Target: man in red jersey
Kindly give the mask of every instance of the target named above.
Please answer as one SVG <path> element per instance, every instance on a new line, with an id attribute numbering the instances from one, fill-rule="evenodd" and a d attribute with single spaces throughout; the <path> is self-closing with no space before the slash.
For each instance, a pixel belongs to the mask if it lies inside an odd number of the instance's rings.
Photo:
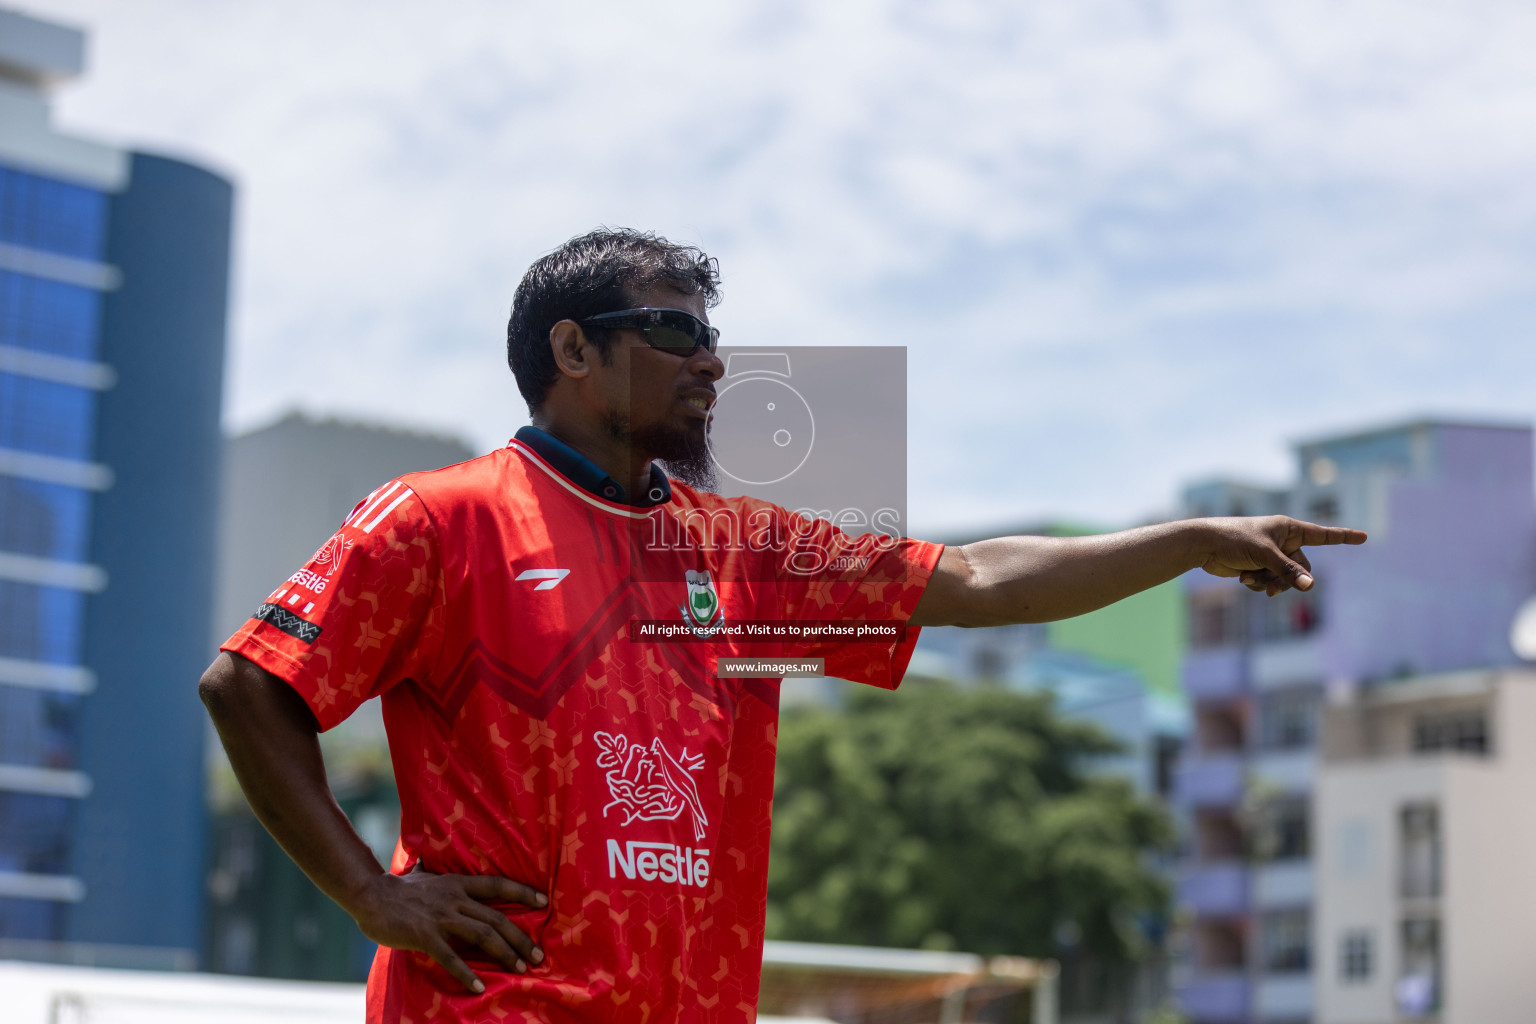
<path id="1" fill-rule="evenodd" d="M 711 493 L 706 432 L 722 369 L 706 310 L 717 300 L 717 267 L 702 252 L 634 231 L 593 231 L 537 260 L 518 289 L 508 330 L 508 358 L 534 421 L 501 450 L 463 464 L 392 480 L 365 498 L 307 565 L 272 593 L 206 672 L 199 688 L 254 812 L 306 873 L 381 945 L 369 978 L 369 1021 L 752 1021 L 761 969 L 778 680 L 718 678 L 715 659 L 743 653 L 825 658 L 827 674 L 895 689 L 917 640 L 915 627 L 880 641 L 744 642 L 728 623 L 860 621 L 977 626 L 1051 620 L 1084 613 L 1199 567 L 1271 593 L 1313 585 L 1303 544 L 1363 543 L 1364 534 L 1277 517 L 1197 520 L 1082 538 L 1007 537 L 948 549 L 918 541 L 853 536 L 764 502 Z M 387 871 L 355 832 L 329 792 L 316 736 L 380 694 L 402 806 L 401 839 Z M 664 621 L 694 642 L 649 641 L 632 629 Z M 724 540 L 699 523 L 740 526 Z M 857 576 L 822 571 L 829 564 L 860 566 Z"/>

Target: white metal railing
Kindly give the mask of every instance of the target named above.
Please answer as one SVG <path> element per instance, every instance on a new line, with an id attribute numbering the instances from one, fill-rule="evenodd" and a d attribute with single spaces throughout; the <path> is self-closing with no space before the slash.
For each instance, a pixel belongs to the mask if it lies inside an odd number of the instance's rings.
<path id="1" fill-rule="evenodd" d="M 74 903 L 83 900 L 85 893 L 84 883 L 78 878 L 71 876 L 5 871 L 0 871 L 0 897 L 4 897 Z"/>
<path id="2" fill-rule="evenodd" d="M 0 343 L 0 371 L 27 377 L 95 390 L 107 390 L 116 385 L 117 372 L 107 364 L 57 355 Z"/>
<path id="3" fill-rule="evenodd" d="M 63 665 L 4 657 L 0 657 L 0 685 L 4 685 L 69 694 L 87 694 L 93 691 L 96 685 L 96 674 L 91 670 L 79 665 Z"/>
<path id="4" fill-rule="evenodd" d="M 14 477 L 64 485 L 88 490 L 105 491 L 114 483 L 114 475 L 109 467 L 99 464 L 0 447 L 0 474 Z"/>
<path id="5" fill-rule="evenodd" d="M 43 558 L 0 551 L 0 579 L 98 594 L 107 587 L 107 572 L 97 565 Z"/>
<path id="6" fill-rule="evenodd" d="M 122 276 L 117 267 L 97 261 L 72 257 L 11 243 L 0 242 L 0 269 L 16 272 L 100 291 L 111 291 L 121 286 Z"/>
<path id="7" fill-rule="evenodd" d="M 91 780 L 85 773 L 70 770 L 11 764 L 0 764 L 0 790 L 29 794 L 79 798 L 87 796 L 92 788 Z"/>

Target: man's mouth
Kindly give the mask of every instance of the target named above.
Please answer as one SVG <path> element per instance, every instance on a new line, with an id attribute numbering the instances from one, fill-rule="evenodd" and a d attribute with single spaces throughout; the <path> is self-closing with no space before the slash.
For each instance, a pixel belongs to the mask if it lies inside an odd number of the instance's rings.
<path id="1" fill-rule="evenodd" d="M 713 396 L 693 395 L 684 396 L 683 401 L 703 413 L 708 413 L 713 403 Z"/>

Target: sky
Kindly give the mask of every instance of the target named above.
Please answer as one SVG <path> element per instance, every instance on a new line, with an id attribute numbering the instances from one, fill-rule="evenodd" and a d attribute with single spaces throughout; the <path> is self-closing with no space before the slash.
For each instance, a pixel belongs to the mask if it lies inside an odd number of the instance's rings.
<path id="1" fill-rule="evenodd" d="M 1279 483 L 1292 476 L 1291 442 L 1423 416 L 1529 423 L 1536 406 L 1536 7 L 1506 0 L 1143 0 L 1030 3 L 917 2 L 557 3 L 367 0 L 5 0 L 91 31 L 88 75 L 58 92 L 54 119 L 63 130 L 201 161 L 233 177 L 240 189 L 225 424 L 246 430 L 294 409 L 461 435 L 480 451 L 500 445 L 527 417 L 503 358 L 509 298 L 530 260 L 598 224 L 646 228 L 705 247 L 722 264 L 725 300 L 711 316 L 731 344 L 882 344 L 908 347 L 908 494 L 914 534 L 1057 518 L 1115 526 L 1173 513 L 1184 482 L 1219 475 Z"/>

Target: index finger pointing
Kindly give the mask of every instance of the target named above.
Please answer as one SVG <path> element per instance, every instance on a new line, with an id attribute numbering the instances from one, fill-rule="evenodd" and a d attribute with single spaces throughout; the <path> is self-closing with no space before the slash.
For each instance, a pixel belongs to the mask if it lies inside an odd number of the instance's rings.
<path id="1" fill-rule="evenodd" d="M 1366 543 L 1367 535 L 1364 531 L 1341 527 L 1332 527 L 1306 522 L 1297 522 L 1300 529 L 1299 544 L 1312 546 L 1345 544 L 1350 546 Z"/>
<path id="2" fill-rule="evenodd" d="M 477 900 L 500 900 L 520 904 L 531 907 L 544 907 L 547 903 L 547 897 L 531 887 L 500 876 L 463 876 L 464 893 Z"/>

